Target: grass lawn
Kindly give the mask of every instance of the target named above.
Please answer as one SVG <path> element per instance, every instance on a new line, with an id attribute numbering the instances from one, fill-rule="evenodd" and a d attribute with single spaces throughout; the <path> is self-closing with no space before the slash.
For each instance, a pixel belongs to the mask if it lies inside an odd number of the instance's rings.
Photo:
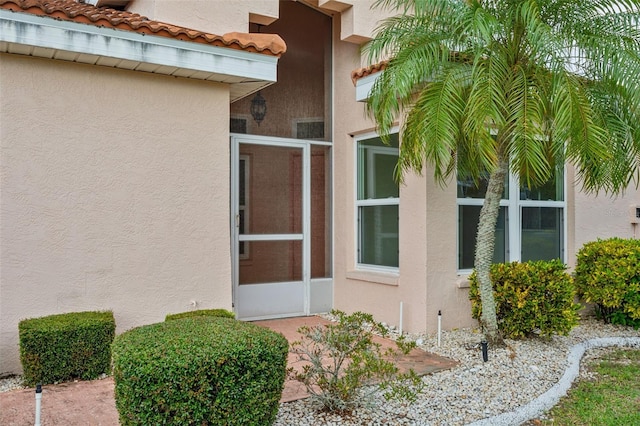
<path id="1" fill-rule="evenodd" d="M 585 380 L 576 382 L 566 397 L 562 398 L 559 404 L 548 413 L 548 417 L 553 420 L 543 421 L 544 425 L 587 425 L 591 426 L 602 425 L 620 426 L 625 425 L 640 425 L 640 350 L 622 349 L 616 349 L 588 365 L 588 368 L 597 374 L 593 380 Z"/>

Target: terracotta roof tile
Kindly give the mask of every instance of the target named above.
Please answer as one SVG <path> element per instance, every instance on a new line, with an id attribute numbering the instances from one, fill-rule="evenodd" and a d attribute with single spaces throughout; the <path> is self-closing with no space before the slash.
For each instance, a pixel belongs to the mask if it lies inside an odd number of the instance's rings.
<path id="1" fill-rule="evenodd" d="M 368 76 L 384 70 L 389 62 L 387 61 L 383 61 L 376 64 L 371 65 L 363 68 L 357 69 L 351 72 L 351 78 L 354 85 L 356 84 L 357 80 Z"/>
<path id="2" fill-rule="evenodd" d="M 166 37 L 180 40 L 236 49 L 275 56 L 281 56 L 286 50 L 286 45 L 280 36 L 273 34 L 264 34 L 232 32 L 221 36 L 152 20 L 138 14 L 106 7 L 98 7 L 75 0 L 0 0 L 0 8 L 15 11 L 50 17 L 56 19 L 81 23 L 102 27 L 112 28 L 144 34 Z"/>
<path id="3" fill-rule="evenodd" d="M 351 76 L 354 86 L 359 79 L 360 79 L 384 70 L 389 64 L 389 60 L 385 60 L 372 65 L 366 67 L 357 69 L 351 72 Z M 449 53 L 449 60 L 454 62 L 472 64 L 473 62 L 473 58 L 470 54 L 462 52 L 453 51 Z"/>

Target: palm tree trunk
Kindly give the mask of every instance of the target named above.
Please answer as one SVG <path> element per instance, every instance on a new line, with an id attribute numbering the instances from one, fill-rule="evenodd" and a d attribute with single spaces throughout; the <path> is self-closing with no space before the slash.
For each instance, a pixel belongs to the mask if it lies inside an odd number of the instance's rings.
<path id="1" fill-rule="evenodd" d="M 506 160 L 500 159 L 497 168 L 490 174 L 488 186 L 483 205 L 481 209 L 476 239 L 475 264 L 482 309 L 481 322 L 484 329 L 485 339 L 491 344 L 502 346 L 503 342 L 498 330 L 495 302 L 490 274 L 490 267 L 493 261 L 497 219 L 500 207 L 500 202 L 504 188 L 504 183 L 508 170 L 508 164 Z"/>

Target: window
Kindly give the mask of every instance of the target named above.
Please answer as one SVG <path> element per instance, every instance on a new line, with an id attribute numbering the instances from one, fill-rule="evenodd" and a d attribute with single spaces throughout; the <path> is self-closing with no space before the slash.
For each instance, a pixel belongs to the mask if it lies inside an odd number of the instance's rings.
<path id="1" fill-rule="evenodd" d="M 524 184 L 520 185 L 516 176 L 511 176 L 506 180 L 496 229 L 496 241 L 494 251 L 494 262 L 564 259 L 564 215 L 565 211 L 564 190 L 564 172 L 560 168 L 549 181 L 540 187 L 529 187 Z M 468 270 L 473 268 L 475 252 L 475 241 L 480 211 L 487 185 L 487 179 L 483 179 L 477 186 L 473 181 L 459 177 L 457 186 L 458 222 L 458 270 Z"/>
<path id="2" fill-rule="evenodd" d="M 394 172 L 398 158 L 399 139 L 397 133 L 390 136 L 390 145 L 385 145 L 379 137 L 375 136 L 364 137 L 357 140 L 357 194 L 356 207 L 358 244 L 357 249 L 357 263 L 362 266 L 370 266 L 378 268 L 397 268 L 399 264 L 399 239 L 398 235 L 399 187 L 394 178 Z"/>
<path id="3" fill-rule="evenodd" d="M 230 131 L 231 133 L 235 133 L 246 134 L 247 132 L 247 119 L 242 117 L 231 117 L 230 120 Z"/>
<path id="4" fill-rule="evenodd" d="M 315 140 L 324 140 L 325 136 L 324 127 L 325 127 L 323 118 L 308 118 L 304 119 L 293 119 L 293 137 L 298 139 Z"/>
<path id="5" fill-rule="evenodd" d="M 245 119 L 235 118 L 232 117 L 230 120 L 230 132 L 233 133 L 237 133 L 246 134 L 247 132 L 247 122 Z"/>
<path id="6" fill-rule="evenodd" d="M 481 207 L 481 205 L 468 205 L 460 204 L 458 207 L 458 255 L 459 259 L 458 264 L 458 269 L 472 269 L 474 264 L 476 240 L 475 240 Z M 508 238 L 507 215 L 507 207 L 501 206 L 497 221 L 496 232 L 496 238 L 494 250 L 494 263 L 502 263 L 508 260 Z"/>

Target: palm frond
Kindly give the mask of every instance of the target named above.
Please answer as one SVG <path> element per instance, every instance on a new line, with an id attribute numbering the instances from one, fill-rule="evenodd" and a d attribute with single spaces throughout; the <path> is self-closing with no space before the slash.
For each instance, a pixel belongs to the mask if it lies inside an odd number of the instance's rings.
<path id="1" fill-rule="evenodd" d="M 453 63 L 442 74 L 439 79 L 431 82 L 421 91 L 407 116 L 403 129 L 403 137 L 401 146 L 399 164 L 402 173 L 409 169 L 421 173 L 423 165 L 423 159 L 435 166 L 434 174 L 437 180 L 442 182 L 448 177 L 454 163 L 456 149 L 460 134 L 460 122 L 463 118 L 464 112 L 464 92 L 469 81 L 469 76 L 464 67 Z"/>
<path id="2" fill-rule="evenodd" d="M 550 177 L 557 166 L 566 160 L 575 163 L 584 189 L 618 192 L 631 182 L 639 182 L 640 149 L 640 1 L 630 0 L 378 0 L 377 6 L 394 10 L 399 14 L 383 21 L 366 50 L 372 62 L 388 58 L 387 67 L 374 85 L 366 108 L 384 135 L 404 114 L 399 174 L 412 170 L 421 171 L 425 162 L 433 164 L 435 178 L 442 181 L 458 169 L 475 179 L 495 169 L 499 161 L 510 159 L 511 169 L 530 183 L 540 183 Z"/>
<path id="3" fill-rule="evenodd" d="M 530 78 L 530 73 L 521 65 L 517 65 L 514 70 L 513 78 L 508 89 L 506 109 L 510 114 L 507 119 L 509 126 L 505 126 L 504 132 L 509 146 L 508 151 L 511 158 L 511 169 L 518 173 L 526 182 L 528 186 L 544 184 L 550 177 L 552 170 L 549 160 L 548 147 L 544 139 L 542 124 L 544 115 L 544 104 L 540 97 L 541 91 L 534 85 L 535 81 Z"/>

